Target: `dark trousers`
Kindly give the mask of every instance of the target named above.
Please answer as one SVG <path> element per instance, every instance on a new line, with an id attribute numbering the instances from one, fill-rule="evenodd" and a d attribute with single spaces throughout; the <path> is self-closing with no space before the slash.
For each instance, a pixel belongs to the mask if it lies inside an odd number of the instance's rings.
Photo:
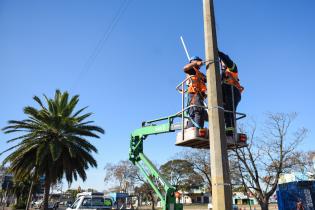
<path id="1" fill-rule="evenodd" d="M 235 87 L 234 86 L 223 83 L 222 86 L 223 101 L 224 105 L 224 109 L 231 112 L 226 112 L 224 113 L 225 121 L 226 128 L 231 127 L 235 128 L 235 120 L 234 115 L 232 112 L 235 111 L 236 112 L 237 107 L 241 99 L 241 94 L 239 90 Z M 233 109 L 233 104 L 234 106 L 234 111 Z M 234 105 L 233 103 L 234 100 Z"/>
<path id="2" fill-rule="evenodd" d="M 198 107 L 193 107 L 188 109 L 188 113 L 191 119 L 198 125 L 197 127 L 203 128 L 204 126 L 204 121 L 207 120 L 208 116 L 207 113 L 204 108 Z M 191 94 L 191 92 L 188 96 L 188 106 L 191 105 L 193 105 L 204 106 L 203 100 L 204 102 L 204 97 L 200 94 Z M 196 127 L 191 121 L 190 119 L 188 122 L 188 128 L 192 127 Z"/>

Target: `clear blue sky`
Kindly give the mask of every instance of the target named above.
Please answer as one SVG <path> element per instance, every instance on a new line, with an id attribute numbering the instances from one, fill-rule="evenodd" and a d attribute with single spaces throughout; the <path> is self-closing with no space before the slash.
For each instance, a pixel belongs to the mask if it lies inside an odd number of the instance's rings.
<path id="1" fill-rule="evenodd" d="M 36 105 L 32 100 L 32 96 L 45 94 L 52 96 L 56 89 L 67 90 L 72 94 L 80 94 L 80 107 L 89 105 L 89 110 L 96 114 L 92 117 L 107 133 L 98 140 L 92 140 L 100 151 L 96 156 L 99 167 L 88 172 L 88 179 L 86 183 L 78 182 L 71 186 L 92 187 L 103 191 L 104 165 L 108 162 L 115 162 L 128 158 L 129 136 L 132 131 L 141 126 L 141 122 L 175 113 L 180 109 L 180 95 L 175 91 L 175 87 L 184 77 L 182 67 L 187 61 L 179 37 L 183 35 L 191 55 L 204 56 L 202 1 L 190 0 L 177 1 L 163 0 L 148 1 L 144 0 L 102 0 L 34 1 L 0 0 L 0 70 L 1 105 L 0 128 L 4 127 L 9 119 L 21 120 L 25 118 L 21 109 L 27 105 Z M 314 149 L 314 122 L 315 112 L 314 85 L 315 35 L 315 0 L 289 1 L 285 0 L 243 1 L 215 0 L 218 42 L 220 49 L 228 54 L 238 64 L 241 82 L 246 87 L 238 110 L 262 121 L 264 112 L 298 112 L 297 125 L 312 130 L 300 149 Z M 174 133 L 150 138 L 145 145 L 145 151 L 152 160 L 162 163 L 166 161 L 182 148 L 174 147 L 175 137 Z M 1 151 L 9 146 L 4 142 L 11 136 L 0 133 L 0 145 Z"/>

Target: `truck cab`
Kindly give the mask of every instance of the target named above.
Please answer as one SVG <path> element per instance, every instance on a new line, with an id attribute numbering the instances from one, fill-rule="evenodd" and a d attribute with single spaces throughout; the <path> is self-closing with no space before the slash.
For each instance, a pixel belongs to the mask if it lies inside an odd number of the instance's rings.
<path id="1" fill-rule="evenodd" d="M 111 197 L 107 197 L 102 194 L 104 193 L 94 193 L 86 192 L 84 193 L 79 193 L 75 202 L 69 207 L 65 210 L 93 210 L 93 209 L 97 210 L 101 210 L 112 209 L 113 207 L 113 201 Z"/>

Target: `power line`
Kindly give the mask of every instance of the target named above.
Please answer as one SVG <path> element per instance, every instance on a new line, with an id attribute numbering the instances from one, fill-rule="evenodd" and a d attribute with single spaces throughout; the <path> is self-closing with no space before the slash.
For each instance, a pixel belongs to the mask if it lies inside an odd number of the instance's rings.
<path id="1" fill-rule="evenodd" d="M 82 75 L 90 69 L 97 57 L 99 55 L 103 48 L 106 42 L 109 38 L 111 34 L 117 25 L 123 15 L 130 4 L 132 0 L 124 0 L 121 4 L 114 17 L 108 26 L 106 30 L 98 42 L 96 46 L 88 58 L 84 65 L 82 69 L 79 73 L 78 76 L 74 82 L 73 89 L 76 87 L 76 84 Z"/>

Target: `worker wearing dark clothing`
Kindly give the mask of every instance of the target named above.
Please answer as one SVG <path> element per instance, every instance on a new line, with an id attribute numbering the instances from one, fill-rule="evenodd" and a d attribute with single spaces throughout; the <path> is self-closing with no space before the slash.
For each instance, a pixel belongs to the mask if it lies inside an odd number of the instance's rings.
<path id="1" fill-rule="evenodd" d="M 204 74 L 200 72 L 200 68 L 203 64 L 202 59 L 196 56 L 195 56 L 190 59 L 190 63 L 185 66 L 184 68 L 184 72 L 189 76 L 191 76 L 191 79 L 187 80 L 189 81 L 188 94 L 188 106 L 194 105 L 199 106 L 204 106 L 204 100 L 206 97 L 206 78 Z M 204 126 L 204 122 L 208 117 L 206 112 L 204 108 L 200 107 L 192 107 L 187 110 L 191 119 L 188 122 L 187 128 L 194 127 L 203 128 Z"/>
<path id="2" fill-rule="evenodd" d="M 190 118 L 195 122 L 189 121 L 188 122 L 187 128 L 194 127 L 202 128 L 204 127 L 204 123 L 207 119 L 208 118 L 207 113 L 204 108 L 198 107 L 192 107 L 191 109 L 190 107 L 188 111 Z M 204 106 L 203 100 L 204 102 L 204 97 L 199 94 L 193 94 L 189 93 L 189 105 L 191 105 Z"/>
<path id="3" fill-rule="evenodd" d="M 236 65 L 229 57 L 229 56 L 219 51 L 219 55 L 221 62 L 222 72 L 221 76 L 222 80 L 221 82 L 222 86 L 223 101 L 224 109 L 226 110 L 224 114 L 225 120 L 226 130 L 227 135 L 233 135 L 235 128 L 235 116 L 233 112 L 236 112 L 237 107 L 241 99 L 241 92 L 245 89 L 240 85 L 238 75 L 238 70 Z"/>

